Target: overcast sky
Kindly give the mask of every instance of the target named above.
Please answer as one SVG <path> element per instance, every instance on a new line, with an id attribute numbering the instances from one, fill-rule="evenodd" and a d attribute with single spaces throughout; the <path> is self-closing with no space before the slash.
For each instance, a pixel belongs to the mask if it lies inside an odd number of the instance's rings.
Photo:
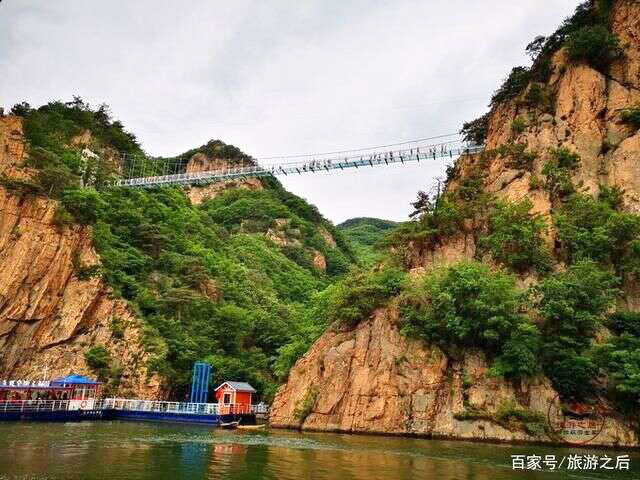
<path id="1" fill-rule="evenodd" d="M 93 105 L 105 102 L 151 155 L 174 155 L 217 138 L 233 144 L 255 157 L 311 153 L 372 146 L 456 132 L 463 122 L 484 113 L 491 95 L 513 66 L 530 63 L 524 53 L 525 45 L 538 34 L 549 34 L 580 3 L 576 0 L 428 0 L 412 1 L 316 0 L 261 1 L 59 0 L 5 0 L 0 2 L 0 105 L 8 108 L 20 100 L 38 106 L 53 99 L 67 100 L 77 94 Z M 337 223 L 351 217 L 366 216 L 405 220 L 418 190 L 425 189 L 445 170 L 444 160 L 427 164 L 282 178 L 285 187 L 317 205 L 323 214 Z"/>

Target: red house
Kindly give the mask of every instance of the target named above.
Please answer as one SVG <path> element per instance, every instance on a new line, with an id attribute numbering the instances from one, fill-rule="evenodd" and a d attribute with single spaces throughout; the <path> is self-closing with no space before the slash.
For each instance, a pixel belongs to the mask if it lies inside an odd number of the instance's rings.
<path id="1" fill-rule="evenodd" d="M 249 384 L 245 382 L 226 381 L 215 389 L 215 393 L 219 408 L 221 414 L 238 413 L 251 413 L 252 397 L 257 391 Z"/>

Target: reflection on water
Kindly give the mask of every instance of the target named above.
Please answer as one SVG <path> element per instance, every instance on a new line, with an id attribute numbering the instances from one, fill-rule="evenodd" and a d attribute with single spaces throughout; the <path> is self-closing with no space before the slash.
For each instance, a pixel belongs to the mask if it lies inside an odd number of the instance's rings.
<path id="1" fill-rule="evenodd" d="M 353 480 L 437 479 L 503 480 L 517 478 L 541 479 L 558 478 L 592 478 L 625 479 L 640 478 L 640 454 L 633 452 L 600 451 L 596 449 L 556 448 L 541 446 L 514 446 L 404 438 L 277 431 L 265 432 L 235 432 L 199 426 L 116 422 L 62 424 L 24 423 L 0 423 L 0 478 L 93 479 L 254 479 L 338 479 Z M 512 472 L 511 467 L 511 454 L 534 455 L 605 454 L 614 455 L 631 452 L 631 472 L 598 471 L 594 472 Z"/>

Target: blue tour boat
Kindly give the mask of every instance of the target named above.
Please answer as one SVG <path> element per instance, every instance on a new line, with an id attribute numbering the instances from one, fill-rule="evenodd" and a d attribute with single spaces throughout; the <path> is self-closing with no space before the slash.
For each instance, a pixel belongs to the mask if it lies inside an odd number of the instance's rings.
<path id="1" fill-rule="evenodd" d="M 73 374 L 51 381 L 34 381 L 22 380 L 0 381 L 0 421 L 14 420 L 53 421 L 116 420 L 179 422 L 219 426 L 237 422 L 247 425 L 255 425 L 257 415 L 267 415 L 268 407 L 264 404 L 253 405 L 249 403 L 230 403 L 228 395 L 218 403 L 192 402 L 177 402 L 113 398 L 100 399 L 101 383 L 80 375 Z M 232 385 L 240 382 L 224 382 Z"/>

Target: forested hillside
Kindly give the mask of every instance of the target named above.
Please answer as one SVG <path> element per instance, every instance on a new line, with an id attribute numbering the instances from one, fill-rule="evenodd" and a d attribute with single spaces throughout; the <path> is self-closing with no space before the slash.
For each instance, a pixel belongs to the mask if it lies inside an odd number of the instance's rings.
<path id="1" fill-rule="evenodd" d="M 274 391 L 280 375 L 285 374 L 292 357 L 301 353 L 294 343 L 314 329 L 315 318 L 308 313 L 328 286 L 346 273 L 355 258 L 342 236 L 313 206 L 284 190 L 274 178 L 245 185 L 241 182 L 226 184 L 197 205 L 190 200 L 190 190 L 180 187 L 145 189 L 110 188 L 113 181 L 134 161 L 137 174 L 156 173 L 156 162 L 146 157 L 135 136 L 113 120 L 106 105 L 95 109 L 76 98 L 71 103 L 53 102 L 36 109 L 22 103 L 12 109 L 22 125 L 26 149 L 15 165 L 2 171 L 1 185 L 22 203 L 38 198 L 49 199 L 56 204 L 52 224 L 62 237 L 76 231 L 87 231 L 98 258 L 84 260 L 79 252 L 72 252 L 73 278 L 83 282 L 100 281 L 109 287 L 109 297 L 125 299 L 133 318 L 126 320 L 115 314 L 107 319 L 111 334 L 108 339 L 86 339 L 77 353 L 114 391 L 120 387 L 124 366 L 113 349 L 127 338 L 131 322 L 140 327 L 140 355 L 146 355 L 147 375 L 158 375 L 167 396 L 181 399 L 189 383 L 192 364 L 199 359 L 212 363 L 215 382 L 231 379 L 248 381 L 268 398 Z M 196 167 L 198 162 L 229 163 L 254 161 L 235 147 L 214 141 L 175 158 L 178 171 Z M 23 372 L 30 360 L 3 358 L 4 367 Z M 70 342 L 88 327 L 78 325 L 66 341 Z M 63 310 L 53 314 L 64 317 Z"/>
<path id="2" fill-rule="evenodd" d="M 354 250 L 363 264 L 371 265 L 381 257 L 375 250 L 375 246 L 389 231 L 397 226 L 398 222 L 374 218 L 360 217 L 347 220 L 335 227 L 342 232 L 345 237 L 351 241 Z"/>

